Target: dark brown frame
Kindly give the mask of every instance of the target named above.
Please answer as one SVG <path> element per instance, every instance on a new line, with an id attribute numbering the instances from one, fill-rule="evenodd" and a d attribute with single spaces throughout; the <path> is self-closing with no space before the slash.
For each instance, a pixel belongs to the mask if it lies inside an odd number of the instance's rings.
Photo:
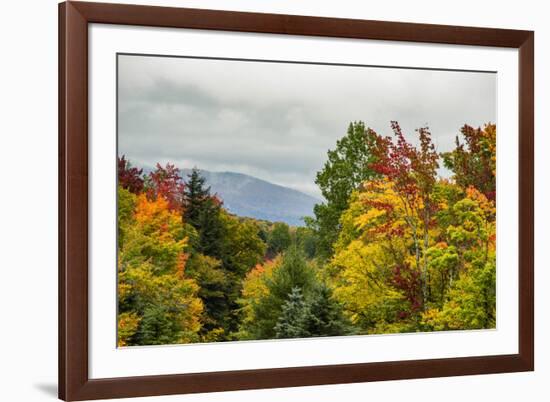
<path id="1" fill-rule="evenodd" d="M 528 31 L 403 23 L 266 14 L 145 6 L 76 2 L 66 2 L 59 5 L 59 398 L 66 400 L 77 400 L 283 387 L 449 376 L 528 371 L 534 370 L 534 157 L 534 32 Z M 519 48 L 519 262 L 519 354 L 507 355 L 319 366 L 101 379 L 89 379 L 88 367 L 88 28 L 89 23 L 99 23 L 317 36 Z"/>

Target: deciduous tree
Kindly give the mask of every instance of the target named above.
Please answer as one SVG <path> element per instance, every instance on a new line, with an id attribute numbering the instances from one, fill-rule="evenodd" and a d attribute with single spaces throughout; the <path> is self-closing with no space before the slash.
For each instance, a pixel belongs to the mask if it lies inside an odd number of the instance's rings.
<path id="1" fill-rule="evenodd" d="M 124 154 L 123 156 L 118 158 L 117 162 L 118 170 L 118 185 L 124 189 L 130 191 L 131 193 L 138 194 L 142 191 L 144 187 L 143 170 L 132 166 L 130 162 L 126 159 Z"/>
<path id="2" fill-rule="evenodd" d="M 445 167 L 453 171 L 455 182 L 464 188 L 474 187 L 484 194 L 490 200 L 495 200 L 496 182 L 495 178 L 496 172 L 496 125 L 488 123 L 482 129 L 481 127 L 475 128 L 465 124 L 460 130 L 464 140 L 463 144 L 457 135 L 456 140 L 456 146 L 454 150 L 442 154 L 443 160 Z"/>
<path id="3" fill-rule="evenodd" d="M 168 206 L 171 210 L 180 212 L 182 203 L 182 195 L 184 188 L 184 184 L 180 175 L 179 169 L 168 162 L 164 168 L 158 162 L 154 171 L 150 172 L 146 179 L 145 187 L 149 199 L 163 198 L 168 202 Z"/>
<path id="4" fill-rule="evenodd" d="M 317 254 L 324 259 L 329 258 L 333 251 L 332 247 L 339 235 L 339 220 L 341 215 L 347 208 L 351 194 L 361 183 L 376 176 L 370 165 L 376 160 L 371 151 L 375 139 L 372 130 L 366 128 L 364 122 L 350 122 L 346 135 L 337 141 L 335 149 L 328 151 L 324 168 L 317 173 L 315 182 L 319 187 L 326 202 L 317 204 L 314 209 L 315 219 L 307 221 L 310 227 L 314 228 L 318 235 Z"/>
<path id="5" fill-rule="evenodd" d="M 291 244 L 292 240 L 289 227 L 286 223 L 280 222 L 276 222 L 273 226 L 268 236 L 267 243 L 267 248 L 268 256 L 272 258 L 278 254 L 285 251 Z"/>
<path id="6" fill-rule="evenodd" d="M 200 320 L 203 307 L 201 300 L 197 296 L 199 290 L 196 282 L 185 275 L 187 238 L 178 212 L 170 209 L 168 200 L 161 196 L 152 201 L 142 194 L 137 197 L 133 215 L 124 217 L 120 227 L 125 241 L 119 245 L 118 260 L 119 334 L 119 345 L 132 345 L 182 343 L 196 341 L 201 325 Z"/>

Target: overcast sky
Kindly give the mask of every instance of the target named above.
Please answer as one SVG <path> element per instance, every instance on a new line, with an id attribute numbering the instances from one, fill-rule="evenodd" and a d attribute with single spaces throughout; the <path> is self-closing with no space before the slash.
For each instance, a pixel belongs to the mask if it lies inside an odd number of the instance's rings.
<path id="1" fill-rule="evenodd" d="M 464 123 L 477 126 L 496 121 L 496 74 L 364 67 L 334 66 L 137 56 L 119 56 L 119 126 L 118 137 L 119 155 L 125 155 L 134 165 L 151 167 L 158 163 L 172 162 L 181 168 L 196 167 L 212 171 L 230 171 L 248 174 L 278 184 L 297 189 L 320 198 L 320 193 L 314 182 L 315 174 L 324 165 L 327 150 L 334 148 L 336 141 L 344 135 L 350 122 L 360 120 L 380 134 L 390 135 L 390 121 L 397 119 L 409 140 L 416 142 L 415 128 L 428 125 L 439 152 L 452 149 L 455 137 Z"/>

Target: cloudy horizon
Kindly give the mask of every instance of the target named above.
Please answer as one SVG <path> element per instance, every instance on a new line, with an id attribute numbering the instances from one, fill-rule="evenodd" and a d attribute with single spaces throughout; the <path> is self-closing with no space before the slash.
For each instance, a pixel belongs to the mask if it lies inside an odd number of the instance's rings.
<path id="1" fill-rule="evenodd" d="M 438 152 L 444 152 L 452 149 L 460 127 L 465 123 L 475 126 L 496 122 L 496 73 L 489 73 L 303 64 L 125 55 L 118 55 L 118 151 L 135 165 L 148 167 L 169 162 L 182 169 L 195 167 L 214 172 L 227 171 L 246 174 L 320 198 L 320 192 L 314 182 L 316 172 L 323 167 L 328 149 L 334 149 L 337 140 L 345 135 L 350 122 L 362 121 L 380 134 L 391 135 L 390 120 L 398 120 L 408 140 L 416 143 L 414 129 L 428 125 Z"/>

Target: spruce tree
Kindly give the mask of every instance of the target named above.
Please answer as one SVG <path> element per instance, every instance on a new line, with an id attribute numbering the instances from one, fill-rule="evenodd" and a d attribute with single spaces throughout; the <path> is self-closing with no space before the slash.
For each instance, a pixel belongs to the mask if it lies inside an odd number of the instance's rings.
<path id="1" fill-rule="evenodd" d="M 284 303 L 275 328 L 275 338 L 282 338 L 315 337 L 326 336 L 340 336 L 352 333 L 352 328 L 351 323 L 343 316 L 342 308 L 332 297 L 332 293 L 329 287 L 324 284 L 318 284 L 308 295 L 304 296 L 300 287 L 293 288 L 286 302 Z"/>
<path id="2" fill-rule="evenodd" d="M 304 298 L 300 287 L 294 287 L 289 295 L 287 300 L 282 307 L 282 310 L 277 323 L 274 329 L 276 338 L 302 338 L 312 336 L 308 329 L 309 324 L 312 320 L 309 307 Z"/>
<path id="3" fill-rule="evenodd" d="M 221 204 L 218 199 L 210 194 L 210 187 L 205 185 L 205 179 L 197 168 L 193 168 L 192 173 L 188 175 L 188 180 L 185 186 L 183 196 L 183 220 L 194 227 L 197 231 L 198 235 L 198 244 L 195 245 L 196 249 L 205 255 L 221 259 L 223 234 L 223 223 L 220 218 L 221 210 Z"/>
<path id="4" fill-rule="evenodd" d="M 200 225 L 200 217 L 201 211 L 206 200 L 210 198 L 210 187 L 205 187 L 205 178 L 200 175 L 200 171 L 195 167 L 188 176 L 188 180 L 184 188 L 183 199 L 183 217 L 185 222 L 190 224 L 197 229 Z"/>
<path id="5" fill-rule="evenodd" d="M 199 233 L 199 250 L 206 255 L 218 258 L 222 258 L 223 248 L 224 226 L 221 217 L 221 207 L 218 201 L 212 197 L 209 197 L 204 200 L 199 210 L 198 217 L 197 229 Z"/>
<path id="6" fill-rule="evenodd" d="M 305 257 L 301 251 L 294 244 L 284 253 L 282 264 L 275 272 L 273 276 L 266 284 L 269 291 L 267 295 L 258 304 L 254 306 L 254 312 L 256 319 L 249 331 L 259 339 L 273 339 L 276 335 L 275 327 L 282 312 L 283 306 L 287 301 L 294 288 L 299 288 L 303 295 L 307 295 L 317 284 L 314 270 L 307 263 Z"/>
<path id="7" fill-rule="evenodd" d="M 348 335 L 353 332 L 353 328 L 349 320 L 344 316 L 342 307 L 332 296 L 332 291 L 326 284 L 320 284 L 312 293 L 308 302 L 309 312 L 309 321 L 307 324 L 307 329 L 311 336 L 337 336 Z"/>
<path id="8" fill-rule="evenodd" d="M 284 255 L 282 265 L 275 273 L 272 279 L 267 284 L 270 294 L 281 301 L 280 305 L 284 302 L 295 287 L 300 288 L 305 293 L 313 289 L 316 284 L 315 272 L 307 263 L 303 252 L 293 244 Z"/>
<path id="9" fill-rule="evenodd" d="M 230 331 L 230 319 L 232 302 L 227 292 L 234 287 L 233 279 L 226 267 L 222 262 L 224 235 L 224 224 L 221 216 L 222 212 L 221 203 L 216 197 L 210 194 L 210 187 L 206 185 L 206 181 L 197 168 L 193 169 L 189 175 L 183 191 L 183 206 L 182 218 L 185 223 L 192 226 L 196 232 L 196 236 L 191 238 L 191 244 L 193 249 L 189 262 L 189 272 L 197 281 L 201 289 L 199 293 L 205 307 L 202 331 L 201 335 L 206 338 L 212 338 L 212 334 L 216 334 L 217 340 L 223 340 Z"/>

